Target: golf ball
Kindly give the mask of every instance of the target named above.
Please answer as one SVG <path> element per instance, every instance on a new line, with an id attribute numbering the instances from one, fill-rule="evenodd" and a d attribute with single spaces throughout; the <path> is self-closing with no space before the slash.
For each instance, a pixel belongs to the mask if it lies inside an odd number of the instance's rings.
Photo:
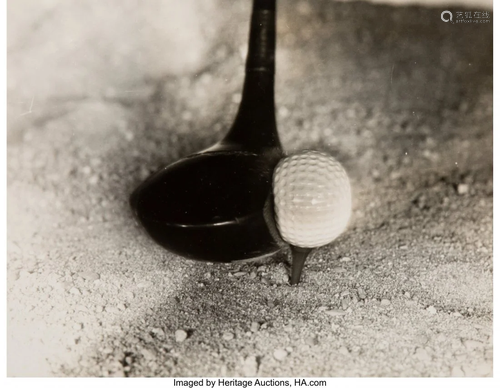
<path id="1" fill-rule="evenodd" d="M 330 155 L 321 152 L 307 150 L 282 158 L 275 169 L 273 177 L 273 187 L 275 210 L 275 217 L 278 230 L 284 240 L 294 246 L 306 248 L 315 248 L 329 243 L 338 237 L 346 228 L 351 214 L 351 190 L 348 177 L 342 165 Z"/>

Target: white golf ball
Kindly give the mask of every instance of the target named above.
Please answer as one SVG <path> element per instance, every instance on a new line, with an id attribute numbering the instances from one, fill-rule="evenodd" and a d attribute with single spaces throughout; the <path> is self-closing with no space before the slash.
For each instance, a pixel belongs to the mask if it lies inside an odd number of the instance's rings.
<path id="1" fill-rule="evenodd" d="M 337 238 L 347 227 L 351 213 L 351 190 L 348 177 L 342 165 L 330 155 L 321 152 L 306 150 L 283 158 L 276 166 L 273 177 L 273 187 L 276 223 L 280 234 L 285 241 L 294 246 L 306 248 L 313 248 L 328 244 Z"/>

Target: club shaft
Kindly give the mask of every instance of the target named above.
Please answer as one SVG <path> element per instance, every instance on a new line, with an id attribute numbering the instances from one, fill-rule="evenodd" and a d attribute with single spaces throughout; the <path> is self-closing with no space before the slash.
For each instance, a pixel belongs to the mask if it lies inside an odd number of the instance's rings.
<path id="1" fill-rule="evenodd" d="M 250 26 L 249 44 L 247 57 L 245 78 L 240 106 L 234 124 L 223 141 L 222 146 L 228 146 L 234 149 L 238 147 L 242 150 L 261 153 L 271 149 L 277 157 L 281 157 L 282 149 L 277 130 L 275 114 L 274 89 L 275 56 L 276 40 L 276 0 L 254 0 Z"/>
<path id="2" fill-rule="evenodd" d="M 254 0 L 250 28 L 250 34 L 246 67 L 246 72 L 261 71 L 274 73 L 275 69 L 276 28 L 276 0 Z"/>

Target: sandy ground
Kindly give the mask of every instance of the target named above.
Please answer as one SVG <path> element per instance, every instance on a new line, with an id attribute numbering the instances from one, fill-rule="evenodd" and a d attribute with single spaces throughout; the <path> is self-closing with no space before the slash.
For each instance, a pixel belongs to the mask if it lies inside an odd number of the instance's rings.
<path id="1" fill-rule="evenodd" d="M 304 281 L 297 287 L 287 285 L 287 251 L 260 263 L 215 265 L 186 261 L 154 245 L 134 222 L 127 200 L 131 191 L 154 170 L 219 140 L 232 121 L 240 98 L 251 2 L 174 0 L 126 1 L 17 0 L 8 2 L 8 375 L 19 376 L 492 376 L 492 24 L 453 25 L 440 21 L 441 8 L 395 7 L 357 3 L 279 1 L 276 97 L 279 132 L 286 150 L 309 148 L 330 151 L 346 166 L 355 195 L 351 226 L 337 241 L 316 251 L 306 264 Z"/>

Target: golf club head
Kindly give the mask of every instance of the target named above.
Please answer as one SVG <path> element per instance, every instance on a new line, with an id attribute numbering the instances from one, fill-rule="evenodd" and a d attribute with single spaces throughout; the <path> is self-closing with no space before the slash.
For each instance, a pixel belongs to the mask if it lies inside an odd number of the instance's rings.
<path id="1" fill-rule="evenodd" d="M 132 195 L 130 200 L 132 208 L 136 217 L 154 241 L 170 251 L 191 259 L 215 262 L 227 262 L 250 259 L 268 255 L 279 251 L 283 246 L 276 232 L 271 230 L 273 217 L 272 210 L 265 211 L 271 191 L 273 170 L 280 157 L 280 153 L 276 152 L 272 155 L 261 155 L 245 152 L 212 152 L 194 154 L 159 171 L 139 186 Z"/>

